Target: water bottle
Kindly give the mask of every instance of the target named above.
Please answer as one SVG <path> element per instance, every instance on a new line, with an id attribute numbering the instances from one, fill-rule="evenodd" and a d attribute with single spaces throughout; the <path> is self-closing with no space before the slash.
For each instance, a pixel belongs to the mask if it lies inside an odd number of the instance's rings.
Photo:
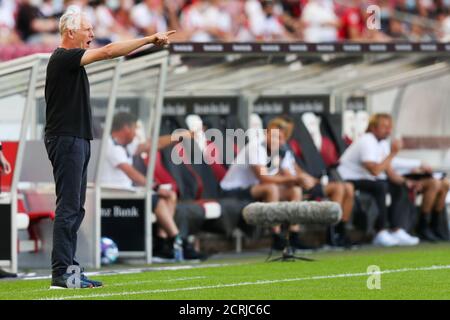
<path id="1" fill-rule="evenodd" d="M 326 171 L 324 170 L 321 177 L 320 182 L 323 187 L 326 187 L 327 186 L 329 182 L 329 178 Z"/>
<path id="2" fill-rule="evenodd" d="M 175 262 L 180 262 L 184 260 L 183 251 L 183 244 L 182 239 L 178 236 L 177 236 L 174 241 L 173 248 L 174 252 L 174 256 Z"/>

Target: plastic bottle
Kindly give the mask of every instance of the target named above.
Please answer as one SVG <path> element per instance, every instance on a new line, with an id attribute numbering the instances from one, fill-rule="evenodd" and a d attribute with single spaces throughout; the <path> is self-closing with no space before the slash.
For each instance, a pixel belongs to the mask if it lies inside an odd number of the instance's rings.
<path id="1" fill-rule="evenodd" d="M 324 170 L 321 177 L 320 182 L 323 187 L 327 186 L 329 182 L 329 178 L 326 171 Z"/>
<path id="2" fill-rule="evenodd" d="M 173 248 L 174 252 L 174 256 L 175 262 L 180 262 L 184 260 L 183 249 L 183 244 L 182 239 L 178 236 L 177 236 L 174 241 Z"/>

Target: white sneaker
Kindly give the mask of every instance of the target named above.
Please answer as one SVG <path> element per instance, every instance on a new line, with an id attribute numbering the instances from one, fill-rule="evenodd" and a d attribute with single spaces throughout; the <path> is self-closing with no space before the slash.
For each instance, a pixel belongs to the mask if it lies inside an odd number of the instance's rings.
<path id="1" fill-rule="evenodd" d="M 397 239 L 398 241 L 398 245 L 401 246 L 413 246 L 418 245 L 420 241 L 418 237 L 411 236 L 411 235 L 407 233 L 404 229 L 399 229 L 396 231 L 391 233 L 391 236 Z"/>
<path id="2" fill-rule="evenodd" d="M 373 240 L 373 244 L 378 246 L 389 247 L 395 246 L 399 244 L 399 243 L 398 239 L 394 237 L 386 230 L 381 230 L 383 231 L 378 232 L 374 239 Z"/>

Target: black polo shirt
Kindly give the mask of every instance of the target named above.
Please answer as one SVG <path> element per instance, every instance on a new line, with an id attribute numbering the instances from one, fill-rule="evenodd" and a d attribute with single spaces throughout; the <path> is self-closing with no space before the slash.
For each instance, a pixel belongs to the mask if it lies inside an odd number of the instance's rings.
<path id="1" fill-rule="evenodd" d="M 47 69 L 45 89 L 46 111 L 46 118 L 45 135 L 57 135 L 74 136 L 90 140 L 93 140 L 92 119 L 90 101 L 90 91 L 88 78 L 84 67 L 79 64 L 86 49 L 71 49 L 57 48 L 50 58 Z"/>

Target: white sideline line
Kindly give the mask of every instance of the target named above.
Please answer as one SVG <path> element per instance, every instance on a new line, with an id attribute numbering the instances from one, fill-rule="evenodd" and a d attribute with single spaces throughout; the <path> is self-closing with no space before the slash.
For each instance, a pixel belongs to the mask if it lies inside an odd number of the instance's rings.
<path id="1" fill-rule="evenodd" d="M 387 270 L 370 274 L 366 272 L 356 273 L 349 273 L 330 275 L 317 276 L 298 278 L 293 278 L 273 280 L 260 280 L 252 282 L 244 282 L 225 284 L 179 288 L 167 289 L 157 289 L 151 290 L 135 291 L 99 294 L 66 296 L 47 298 L 41 300 L 61 300 L 76 299 L 101 298 L 117 296 L 123 296 L 147 294 L 158 293 L 180 292 L 185 291 L 192 291 L 210 289 L 219 289 L 223 288 L 271 284 L 303 281 L 329 279 L 344 278 L 368 276 L 374 274 L 384 274 L 399 273 L 417 271 L 432 271 L 450 269 L 450 265 L 442 265 L 440 266 L 435 266 L 412 268 L 407 268 Z"/>
<path id="2" fill-rule="evenodd" d="M 193 264 L 186 265 L 170 266 L 155 267 L 137 268 L 128 269 L 120 270 L 99 271 L 85 272 L 86 276 L 90 277 L 95 276 L 109 276 L 131 274 L 137 274 L 146 272 L 161 271 L 174 271 L 196 269 L 209 268 L 213 268 L 240 265 L 244 265 L 248 263 L 214 263 L 212 264 L 201 264 L 197 265 Z M 47 275 L 43 276 L 25 276 L 17 279 L 17 280 L 26 281 L 40 280 L 51 279 L 51 275 Z"/>
<path id="3" fill-rule="evenodd" d="M 149 280 L 137 281 L 121 283 L 116 283 L 109 285 L 107 285 L 108 289 L 110 287 L 122 286 L 131 285 L 137 285 L 145 283 L 167 282 L 178 282 L 192 280 L 206 279 L 208 277 L 204 276 L 197 276 L 193 277 L 189 277 L 179 278 L 169 279 Z"/>
<path id="4" fill-rule="evenodd" d="M 137 281 L 118 283 L 108 284 L 107 287 L 115 287 L 131 285 L 138 285 L 148 283 L 154 283 L 169 282 L 167 283 L 174 282 L 178 282 L 192 280 L 206 279 L 208 277 L 202 276 L 196 276 L 192 277 L 187 277 L 168 279 L 145 280 L 141 281 Z M 27 293 L 48 292 L 49 288 L 45 289 L 28 290 Z"/>

